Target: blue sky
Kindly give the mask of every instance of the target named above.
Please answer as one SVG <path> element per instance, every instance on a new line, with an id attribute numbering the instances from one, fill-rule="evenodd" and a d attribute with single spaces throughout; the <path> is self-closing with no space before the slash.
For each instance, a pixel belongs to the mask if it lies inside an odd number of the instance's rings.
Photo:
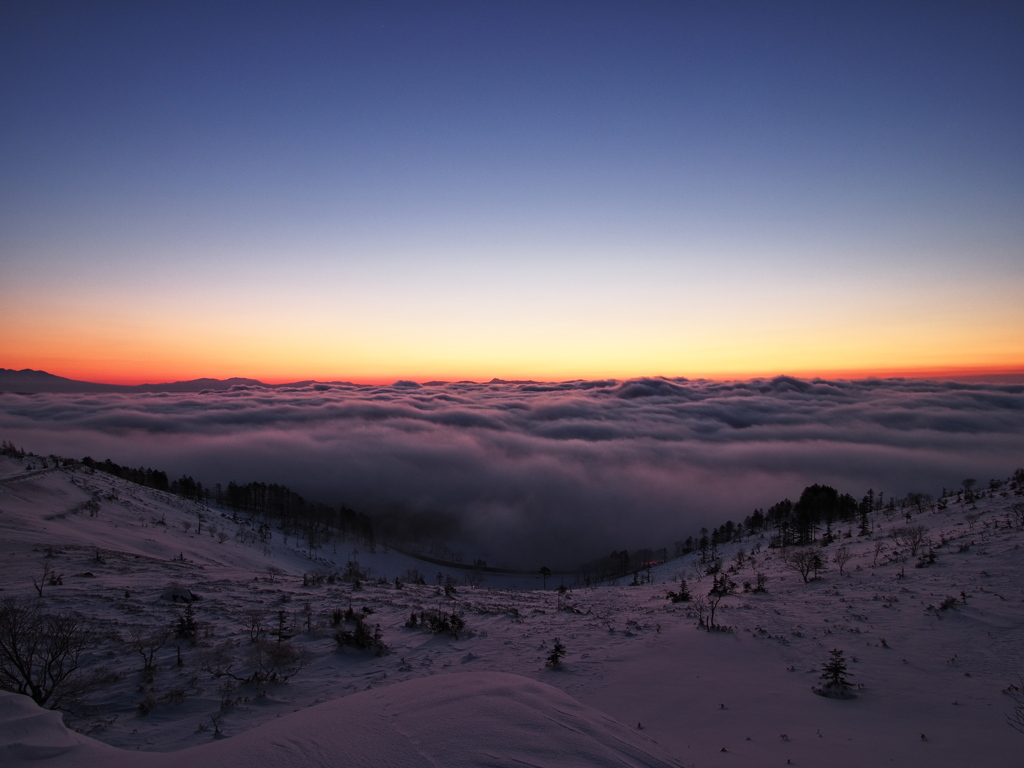
<path id="1" fill-rule="evenodd" d="M 369 377 L 394 375 L 634 375 L 958 365 L 1022 366 L 1024 321 L 1018 296 L 1024 274 L 1024 9 L 1013 3 L 218 3 L 12 3 L 0 10 L 0 90 L 6 113 L 0 128 L 0 250 L 5 278 L 0 296 L 19 316 L 1 339 L 9 365 L 128 380 L 149 374 Z M 173 342 L 195 332 L 205 317 L 209 344 L 246 350 L 221 371 L 212 350 Z M 821 337 L 801 334 L 808 312 L 825 323 L 842 348 L 826 355 Z M 757 345 L 778 343 L 774 358 L 746 347 L 743 330 L 762 323 L 775 329 Z M 61 332 L 76 317 L 93 329 L 78 353 L 66 346 Z M 295 339 L 316 340 L 300 354 Z"/>

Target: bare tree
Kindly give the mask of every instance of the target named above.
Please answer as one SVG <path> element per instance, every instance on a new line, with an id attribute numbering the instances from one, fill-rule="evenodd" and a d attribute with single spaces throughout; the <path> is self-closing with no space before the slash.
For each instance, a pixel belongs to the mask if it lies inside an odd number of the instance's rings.
<path id="1" fill-rule="evenodd" d="M 839 547 L 833 554 L 833 560 L 839 568 L 840 575 L 844 574 L 845 565 L 852 559 L 853 555 L 849 547 L 844 545 Z"/>
<path id="2" fill-rule="evenodd" d="M 295 649 L 290 642 L 277 643 L 261 640 L 253 644 L 248 653 L 248 661 L 255 669 L 248 680 L 255 683 L 267 682 L 269 683 L 284 682 L 310 664 L 313 659 L 306 648 Z"/>
<path id="3" fill-rule="evenodd" d="M 143 673 L 147 681 L 152 681 L 156 670 L 155 657 L 157 652 L 165 645 L 171 634 L 170 626 L 149 630 L 137 627 L 129 630 L 129 647 L 141 656 L 144 662 Z"/>
<path id="4" fill-rule="evenodd" d="M 716 576 L 714 583 L 707 597 L 707 605 L 709 614 L 707 628 L 709 632 L 718 627 L 715 623 L 715 612 L 721 600 L 731 592 L 729 579 L 724 573 L 720 579 Z"/>
<path id="5" fill-rule="evenodd" d="M 265 632 L 263 612 L 258 608 L 247 611 L 245 615 L 245 621 L 251 642 L 257 642 Z"/>
<path id="6" fill-rule="evenodd" d="M 56 573 L 48 562 L 44 562 L 43 572 L 38 582 L 34 577 L 32 580 L 33 585 L 39 597 L 43 597 L 43 587 L 46 585 L 57 585 L 62 584 L 62 576 Z"/>
<path id="7" fill-rule="evenodd" d="M 818 572 L 825 568 L 820 553 L 813 547 L 791 550 L 783 554 L 782 559 L 784 564 L 789 568 L 797 572 L 802 576 L 804 583 L 809 582 L 809 577 L 812 573 L 817 577 Z"/>
<path id="8" fill-rule="evenodd" d="M 924 525 L 895 528 L 891 535 L 895 542 L 899 545 L 909 548 L 912 556 L 916 556 L 920 548 L 927 542 L 928 536 L 927 537 L 928 530 Z"/>
<path id="9" fill-rule="evenodd" d="M 702 595 L 698 595 L 693 599 L 691 604 L 697 613 L 698 619 L 698 626 L 704 626 L 705 622 L 704 615 L 709 609 L 708 599 Z"/>
<path id="10" fill-rule="evenodd" d="M 887 549 L 887 546 L 884 541 L 876 541 L 874 549 L 873 566 L 877 565 L 877 560 L 879 555 Z"/>
<path id="11" fill-rule="evenodd" d="M 217 678 L 226 677 L 241 684 L 283 683 L 310 664 L 313 658 L 305 648 L 295 649 L 290 642 L 273 642 L 261 639 L 252 644 L 246 654 L 244 662 L 240 663 L 234 653 L 235 647 L 231 642 L 203 650 L 199 659 L 200 668 Z"/>
<path id="12" fill-rule="evenodd" d="M 912 492 L 907 495 L 906 499 L 908 503 L 915 508 L 918 514 L 923 514 L 927 509 L 932 499 L 929 494 L 917 492 Z"/>
<path id="13" fill-rule="evenodd" d="M 73 614 L 44 614 L 38 604 L 29 600 L 8 598 L 0 606 L 0 689 L 30 696 L 40 706 L 55 708 L 71 697 L 84 691 L 101 680 L 97 675 L 88 675 L 80 668 L 80 658 L 83 652 L 96 643 L 96 636 L 86 625 L 82 618 Z"/>

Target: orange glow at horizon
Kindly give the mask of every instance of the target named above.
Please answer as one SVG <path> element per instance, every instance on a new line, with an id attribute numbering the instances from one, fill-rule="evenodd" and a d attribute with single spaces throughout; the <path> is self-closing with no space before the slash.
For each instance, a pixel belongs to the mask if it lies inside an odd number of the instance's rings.
<path id="1" fill-rule="evenodd" d="M 119 384 L 163 383 L 201 378 L 251 378 L 274 384 L 308 380 L 385 384 L 401 379 L 418 381 L 623 379 L 656 376 L 733 380 L 780 375 L 842 378 L 995 375 L 1024 372 L 1024 307 L 1011 299 L 1012 285 L 1007 282 L 999 295 L 956 302 L 952 295 L 916 297 L 893 307 L 883 301 L 855 303 L 855 290 L 841 298 L 809 292 L 810 300 L 795 294 L 777 307 L 765 293 L 697 291 L 685 303 L 646 294 L 616 296 L 613 292 L 566 293 L 563 300 L 504 291 L 428 295 L 397 286 L 385 301 L 368 298 L 330 303 L 330 290 L 262 294 L 194 297 L 109 288 L 100 295 L 61 291 L 15 297 L 7 308 L 11 321 L 0 327 L 0 368 L 43 370 L 70 379 Z"/>
<path id="2" fill-rule="evenodd" d="M 587 366 L 556 368 L 524 365 L 466 366 L 461 368 L 401 367 L 397 365 L 360 370 L 328 367 L 317 364 L 289 366 L 275 365 L 266 360 L 237 360 L 234 365 L 204 361 L 177 361 L 160 364 L 153 361 L 140 361 L 116 367 L 69 357 L 0 360 L 0 366 L 17 370 L 28 368 L 75 380 L 118 385 L 158 384 L 206 378 L 214 379 L 247 378 L 274 385 L 303 381 L 342 381 L 360 385 L 388 385 L 401 379 L 424 383 L 430 381 L 467 381 L 484 382 L 496 379 L 515 381 L 558 381 L 611 379 L 622 380 L 641 377 L 657 377 L 718 380 L 745 380 L 786 375 L 807 379 L 924 378 L 944 379 L 961 377 L 1024 376 L 1024 361 L 987 363 L 974 361 L 945 365 L 902 365 L 886 364 L 813 367 L 808 363 L 758 367 L 707 368 L 695 365 L 672 367 L 653 365 L 648 369 Z"/>
<path id="3" fill-rule="evenodd" d="M 794 25 L 789 14 L 740 14 L 720 3 L 694 14 L 674 3 L 645 14 L 624 4 L 584 15 L 552 3 L 487 5 L 482 12 L 404 3 L 389 10 L 369 4 L 246 16 L 241 27 L 234 11 L 140 2 L 130 15 L 71 2 L 55 15 L 43 4 L 24 3 L 26 10 L 6 15 L 4 102 L 9 114 L 0 148 L 0 368 L 41 370 L 74 380 L 131 385 L 238 377 L 276 384 L 308 380 L 349 382 L 622 379 L 650 376 L 737 380 L 786 374 L 806 378 L 1024 376 L 1024 166 L 1019 97 L 1024 87 L 1019 11 L 917 9 L 884 17 L 830 6 Z M 379 14 L 403 20 L 377 35 Z M 224 46 L 219 29 L 244 31 Z"/>

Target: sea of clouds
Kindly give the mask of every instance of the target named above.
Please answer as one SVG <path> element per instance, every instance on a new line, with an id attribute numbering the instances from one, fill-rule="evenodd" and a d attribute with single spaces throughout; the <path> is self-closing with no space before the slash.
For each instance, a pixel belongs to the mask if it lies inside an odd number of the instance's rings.
<path id="1" fill-rule="evenodd" d="M 622 548 L 669 546 L 706 525 L 711 527 L 799 493 L 807 484 L 822 482 L 859 497 L 870 487 L 895 496 L 917 491 L 935 494 L 968 478 L 1004 478 L 1024 463 L 1024 386 L 905 380 L 826 381 L 776 377 L 735 383 L 656 378 L 613 381 L 452 383 L 375 386 L 320 384 L 283 388 L 244 386 L 195 394 L 0 394 L 0 436 L 37 453 L 100 459 L 164 469 L 173 478 L 186 473 L 207 484 L 257 480 L 287 484 L 308 498 L 375 514 L 410 518 L 454 543 L 467 559 L 483 557 L 491 564 L 564 567 Z"/>

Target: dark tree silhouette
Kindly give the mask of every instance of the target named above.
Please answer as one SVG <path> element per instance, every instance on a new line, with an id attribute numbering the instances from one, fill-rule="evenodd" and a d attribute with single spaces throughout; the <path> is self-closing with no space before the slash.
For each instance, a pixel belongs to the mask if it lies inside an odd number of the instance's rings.
<path id="1" fill-rule="evenodd" d="M 542 566 L 539 571 L 543 578 L 543 588 L 546 589 L 546 580 L 552 573 L 551 569 L 546 566 Z"/>
<path id="2" fill-rule="evenodd" d="M 830 660 L 824 665 L 820 679 L 824 685 L 816 691 L 824 695 L 834 694 L 843 695 L 853 686 L 848 680 L 851 675 L 848 671 L 842 649 L 833 649 L 830 653 Z"/>
<path id="3" fill-rule="evenodd" d="M 692 596 L 690 594 L 688 586 L 684 577 L 680 581 L 680 587 L 678 592 L 670 590 L 667 594 L 668 599 L 674 603 L 685 602 L 689 602 Z"/>
<path id="4" fill-rule="evenodd" d="M 564 657 L 566 653 L 565 646 L 561 643 L 560 638 L 556 637 L 554 643 L 551 653 L 547 657 L 546 665 L 552 668 L 557 668 L 561 665 L 561 661 Z"/>
<path id="5" fill-rule="evenodd" d="M 783 562 L 789 568 L 796 571 L 802 576 L 804 583 L 809 582 L 809 577 L 812 572 L 816 575 L 824 566 L 821 556 L 815 548 L 808 547 L 803 549 L 792 550 L 783 555 Z"/>
<path id="6" fill-rule="evenodd" d="M 43 613 L 38 604 L 31 601 L 7 598 L 0 605 L 0 689 L 30 696 L 40 706 L 56 708 L 73 695 L 81 692 L 96 682 L 81 670 L 79 662 L 82 653 L 94 644 L 95 636 L 80 617 L 67 613 L 51 614 Z"/>
<path id="7" fill-rule="evenodd" d="M 724 597 L 732 593 L 734 585 L 726 574 L 722 573 L 715 576 L 712 587 L 707 596 L 708 619 L 707 626 L 708 631 L 718 628 L 715 622 L 715 613 L 719 604 Z"/>

